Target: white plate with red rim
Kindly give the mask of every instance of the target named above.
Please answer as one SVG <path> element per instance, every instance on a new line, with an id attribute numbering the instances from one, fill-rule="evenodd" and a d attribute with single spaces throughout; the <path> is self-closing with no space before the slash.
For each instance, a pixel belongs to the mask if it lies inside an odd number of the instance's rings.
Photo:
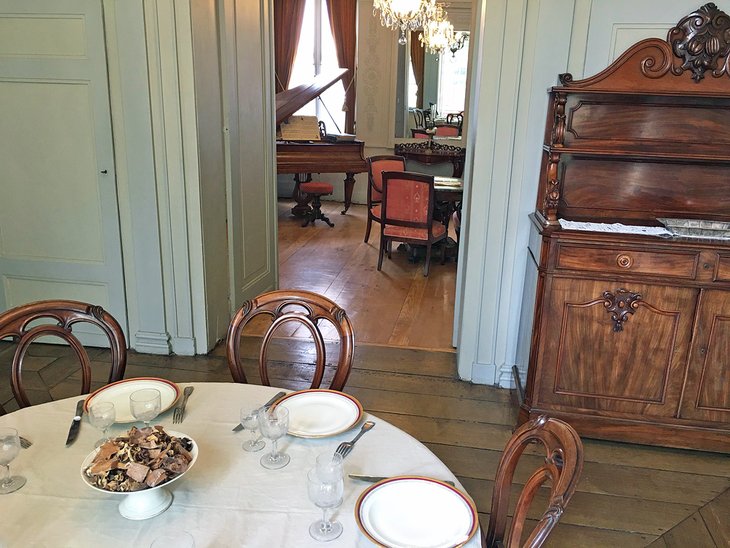
<path id="1" fill-rule="evenodd" d="M 418 476 L 398 476 L 383 480 L 366 489 L 360 496 L 355 506 L 355 517 L 360 529 L 367 538 L 379 545 L 394 548 L 447 548 L 465 545 L 474 535 L 479 527 L 476 506 L 469 497 L 454 487 L 436 479 Z"/>
<path id="2" fill-rule="evenodd" d="M 337 435 L 350 429 L 360 421 L 363 415 L 363 408 L 359 401 L 353 397 L 341 392 L 325 389 L 311 389 L 291 393 L 279 400 L 275 405 L 286 407 L 289 411 L 289 434 L 296 437 L 309 438 L 323 438 Z"/>
<path id="3" fill-rule="evenodd" d="M 137 378 L 124 379 L 107 385 L 91 393 L 84 402 L 84 412 L 88 413 L 90 406 L 95 403 L 108 401 L 114 403 L 116 415 L 116 423 L 130 423 L 137 422 L 131 412 L 129 397 L 131 393 L 141 389 L 152 388 L 159 389 L 161 396 L 161 413 L 172 408 L 180 396 L 181 391 L 177 384 L 162 378 L 148 377 L 139 377 Z"/>

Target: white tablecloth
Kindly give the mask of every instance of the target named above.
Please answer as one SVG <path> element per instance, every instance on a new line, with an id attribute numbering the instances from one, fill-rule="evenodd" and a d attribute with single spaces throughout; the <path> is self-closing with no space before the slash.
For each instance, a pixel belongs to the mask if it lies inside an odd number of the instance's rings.
<path id="1" fill-rule="evenodd" d="M 11 465 L 11 472 L 27 477 L 27 484 L 18 492 L 0 496 L 0 543 L 3 547 L 30 546 L 147 546 L 161 534 L 180 529 L 188 531 L 195 539 L 196 548 L 212 546 L 280 547 L 335 546 L 373 546 L 359 530 L 354 517 L 354 506 L 358 497 L 368 484 L 349 479 L 345 483 L 345 498 L 335 517 L 345 526 L 342 536 L 333 542 L 319 543 L 309 537 L 308 526 L 322 514 L 308 499 L 306 489 L 306 471 L 313 467 L 317 454 L 334 450 L 339 443 L 352 438 L 357 429 L 327 439 L 304 439 L 288 436 L 279 441 L 280 447 L 291 456 L 291 463 L 285 468 L 273 471 L 262 468 L 258 460 L 270 447 L 255 453 L 244 452 L 240 445 L 248 437 L 248 432 L 232 433 L 241 407 L 261 405 L 277 392 L 277 388 L 229 383 L 191 383 L 196 388 L 189 400 L 184 423 L 172 425 L 172 410 L 161 415 L 154 423 L 190 435 L 199 445 L 199 456 L 194 468 L 168 487 L 174 497 L 172 506 L 159 516 L 141 521 L 126 520 L 118 512 L 120 496 L 103 494 L 88 487 L 80 477 L 80 465 L 101 434 L 84 419 L 78 439 L 68 449 L 64 444 L 78 397 L 31 407 L 0 417 L 0 426 L 12 426 L 33 442 L 33 446 L 23 450 Z M 420 442 L 380 418 L 369 416 L 377 425 L 362 437 L 345 461 L 345 472 L 379 476 L 410 474 L 456 480 L 448 468 Z M 114 425 L 111 435 L 120 435 L 129 425 Z M 467 546 L 480 546 L 478 532 Z"/>

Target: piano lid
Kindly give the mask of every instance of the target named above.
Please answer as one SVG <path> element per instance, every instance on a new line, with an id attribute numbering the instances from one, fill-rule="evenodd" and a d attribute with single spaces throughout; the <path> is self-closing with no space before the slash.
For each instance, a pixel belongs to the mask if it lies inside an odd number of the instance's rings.
<path id="1" fill-rule="evenodd" d="M 314 78 L 310 83 L 305 84 L 280 92 L 276 94 L 276 124 L 277 126 L 308 103 L 313 100 L 347 74 L 348 69 L 344 68 L 340 68 L 322 73 Z"/>

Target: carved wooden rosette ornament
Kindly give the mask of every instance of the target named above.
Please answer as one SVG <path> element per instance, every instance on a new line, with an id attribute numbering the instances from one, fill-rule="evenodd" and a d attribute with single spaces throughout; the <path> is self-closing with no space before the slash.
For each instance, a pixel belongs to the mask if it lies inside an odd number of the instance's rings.
<path id="1" fill-rule="evenodd" d="M 602 294 L 604 307 L 611 314 L 611 318 L 614 323 L 613 332 L 619 332 L 623 330 L 623 325 L 629 318 L 629 314 L 633 315 L 642 300 L 642 295 L 628 291 L 624 289 L 618 289 L 613 293 L 607 290 Z"/>
<path id="2" fill-rule="evenodd" d="M 708 3 L 678 22 L 677 26 L 671 29 L 668 34 L 667 41 L 671 44 L 674 55 L 682 60 L 681 64 L 674 64 L 671 71 L 678 76 L 685 70 L 692 70 L 692 79 L 698 82 L 704 78 L 706 70 L 710 70 L 713 77 L 720 77 L 729 73 L 728 69 L 730 49 L 730 17 L 725 13 L 717 8 L 714 3 Z"/>

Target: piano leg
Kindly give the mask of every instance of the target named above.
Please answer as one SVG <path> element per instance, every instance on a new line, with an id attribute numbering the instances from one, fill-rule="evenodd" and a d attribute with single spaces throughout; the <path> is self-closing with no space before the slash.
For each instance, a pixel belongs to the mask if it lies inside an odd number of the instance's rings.
<path id="1" fill-rule="evenodd" d="M 295 201 L 296 205 L 292 207 L 291 212 L 294 216 L 301 217 L 305 216 L 312 208 L 308 205 L 312 198 L 308 195 L 301 192 L 299 186 L 301 182 L 300 175 L 305 175 L 305 174 L 294 174 L 295 185 L 292 196 Z M 312 180 L 311 174 L 307 174 L 304 183 Z"/>
<path id="2" fill-rule="evenodd" d="M 347 211 L 351 204 L 352 195 L 355 182 L 354 173 L 348 171 L 344 180 L 344 210 L 340 212 L 343 216 Z"/>

